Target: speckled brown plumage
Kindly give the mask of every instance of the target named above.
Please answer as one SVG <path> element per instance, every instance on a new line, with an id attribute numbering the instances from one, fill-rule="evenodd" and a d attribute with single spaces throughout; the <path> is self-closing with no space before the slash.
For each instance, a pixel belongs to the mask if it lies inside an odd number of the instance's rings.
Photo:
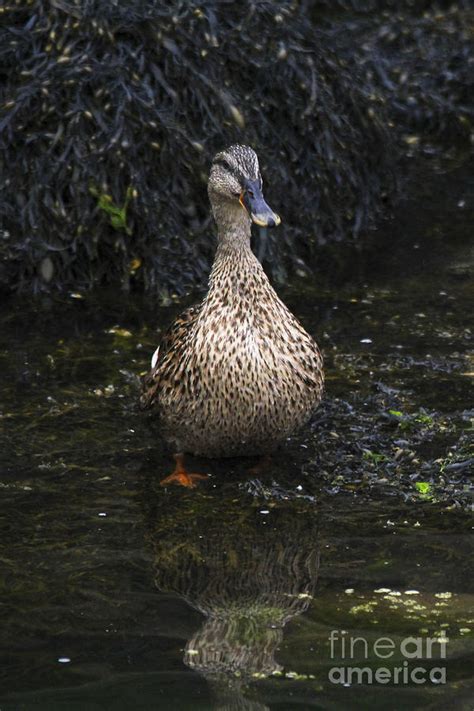
<path id="1" fill-rule="evenodd" d="M 209 184 L 209 194 L 218 229 L 218 245 L 210 278 L 208 294 L 200 304 L 187 310 L 177 318 L 163 338 L 152 369 L 144 378 L 140 402 L 143 409 L 156 409 L 165 438 L 173 442 L 178 450 L 210 457 L 252 455 L 269 452 L 306 422 L 322 398 L 323 384 L 322 358 L 316 343 L 278 297 L 250 247 L 251 219 L 239 200 L 246 179 L 261 182 L 256 154 L 246 146 L 232 146 L 214 158 Z M 280 219 L 263 203 L 273 218 Z"/>

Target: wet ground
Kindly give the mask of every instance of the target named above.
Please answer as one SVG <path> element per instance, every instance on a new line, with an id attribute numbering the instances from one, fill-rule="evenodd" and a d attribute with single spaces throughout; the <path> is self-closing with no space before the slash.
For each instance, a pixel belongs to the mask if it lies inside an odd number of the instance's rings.
<path id="1" fill-rule="evenodd" d="M 136 411 L 139 372 L 145 370 L 160 333 L 182 303 L 152 306 L 120 294 L 81 295 L 4 302 L 0 311 L 1 425 L 1 628 L 0 701 L 2 710 L 69 711 L 179 709 L 471 709 L 473 694 L 472 498 L 469 485 L 473 467 L 472 238 L 474 191 L 472 172 L 463 167 L 435 175 L 402 204 L 394 220 L 369 237 L 364 252 L 343 249 L 337 266 L 324 254 L 319 279 L 299 278 L 281 293 L 324 349 L 327 373 L 327 398 L 308 428 L 292 440 L 260 473 L 251 472 L 252 462 L 194 460 L 193 469 L 211 476 L 194 491 L 158 486 L 173 462 L 148 421 Z M 347 677 L 348 667 L 367 668 L 361 683 Z M 391 678 L 370 683 L 369 674 L 385 666 Z M 410 676 L 415 666 L 424 668 L 423 684 Z M 374 643 L 386 637 L 383 653 Z"/>

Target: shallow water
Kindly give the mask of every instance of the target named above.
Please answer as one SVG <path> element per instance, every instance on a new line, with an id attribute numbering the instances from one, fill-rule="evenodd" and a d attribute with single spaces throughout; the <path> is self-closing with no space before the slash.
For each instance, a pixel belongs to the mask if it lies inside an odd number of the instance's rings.
<path id="1" fill-rule="evenodd" d="M 283 292 L 286 301 L 324 348 L 328 378 L 326 401 L 311 424 L 259 472 L 250 471 L 254 462 L 193 460 L 192 467 L 211 476 L 194 491 L 158 485 L 173 463 L 149 422 L 135 410 L 139 373 L 145 370 L 162 328 L 183 304 L 151 307 L 121 294 L 77 295 L 5 302 L 0 312 L 1 448 L 1 710 L 145 709 L 365 709 L 472 708 L 473 691 L 472 501 L 469 476 L 472 468 L 472 253 L 470 249 L 474 187 L 468 171 L 459 170 L 435 176 L 400 208 L 394 220 L 369 238 L 364 251 L 343 249 L 337 266 L 323 255 L 320 279 L 299 278 Z M 328 680 L 333 666 L 381 668 L 446 667 L 446 683 L 397 682 L 336 684 Z M 423 639 L 423 658 L 409 658 L 399 647 L 408 636 Z M 426 660 L 426 638 L 448 637 L 446 660 L 439 660 L 440 644 L 433 644 L 433 658 Z M 379 657 L 372 646 L 378 637 L 388 638 L 394 649 L 389 659 Z M 362 637 L 350 655 L 349 642 L 353 637 Z"/>

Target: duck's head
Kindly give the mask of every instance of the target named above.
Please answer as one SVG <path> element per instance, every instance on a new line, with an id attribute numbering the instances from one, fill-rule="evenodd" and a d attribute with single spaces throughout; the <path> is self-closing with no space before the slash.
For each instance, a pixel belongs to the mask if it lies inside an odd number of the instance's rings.
<path id="1" fill-rule="evenodd" d="M 262 182 L 257 155 L 253 149 L 245 145 L 234 144 L 216 155 L 212 163 L 208 187 L 209 196 L 213 207 L 217 204 L 224 204 L 229 207 L 233 206 L 246 211 L 250 219 L 256 224 L 263 227 L 271 227 L 279 225 L 281 221 L 280 217 L 274 213 L 264 199 L 262 191 Z"/>

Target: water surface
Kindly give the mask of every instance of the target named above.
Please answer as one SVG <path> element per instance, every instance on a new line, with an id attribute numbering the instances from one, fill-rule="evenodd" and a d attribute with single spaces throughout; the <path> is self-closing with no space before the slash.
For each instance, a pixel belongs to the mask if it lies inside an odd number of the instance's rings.
<path id="1" fill-rule="evenodd" d="M 77 294 L 5 301 L 0 311 L 1 423 L 1 710 L 82 711 L 134 709 L 471 709 L 473 692 L 472 501 L 469 490 L 472 459 L 472 253 L 470 249 L 474 188 L 463 170 L 436 176 L 402 205 L 396 218 L 370 237 L 363 251 L 342 248 L 338 264 L 323 256 L 319 279 L 299 277 L 281 293 L 324 349 L 327 373 L 327 397 L 311 424 L 262 469 L 253 472 L 254 460 L 191 461 L 192 468 L 211 476 L 194 491 L 158 486 L 173 462 L 149 421 L 136 411 L 139 373 L 146 369 L 160 332 L 183 304 L 156 305 L 118 293 Z M 421 659 L 409 665 L 446 666 L 447 683 L 335 684 L 328 679 L 333 666 L 403 667 L 400 645 L 406 637 L 438 638 L 449 637 L 447 660 Z M 391 639 L 397 649 L 389 660 L 379 660 L 372 647 L 379 636 Z M 338 641 L 345 635 L 364 639 L 349 662 Z M 330 632 L 337 641 L 331 658 Z"/>

